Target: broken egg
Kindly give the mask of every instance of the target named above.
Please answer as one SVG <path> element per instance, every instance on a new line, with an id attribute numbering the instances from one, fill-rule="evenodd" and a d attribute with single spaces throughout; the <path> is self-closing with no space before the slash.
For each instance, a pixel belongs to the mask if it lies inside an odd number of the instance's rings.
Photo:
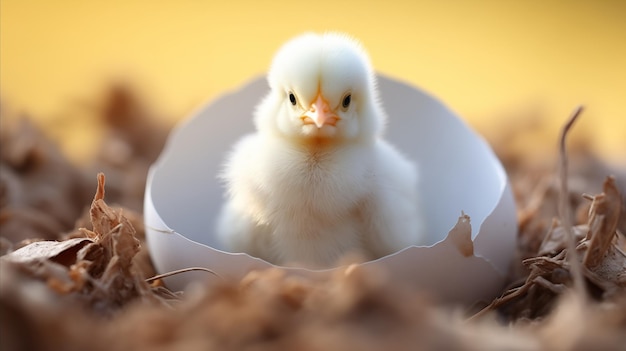
<path id="1" fill-rule="evenodd" d="M 505 171 L 489 145 L 441 102 L 416 88 L 384 76 L 378 76 L 378 85 L 383 106 L 389 116 L 385 138 L 420 166 L 418 193 L 423 207 L 427 235 L 422 246 L 412 246 L 382 258 L 360 264 L 365 268 L 373 268 L 384 273 L 390 283 L 407 284 L 412 288 L 424 290 L 442 301 L 469 305 L 481 300 L 490 301 L 502 291 L 508 269 L 514 254 L 517 234 L 517 221 L 514 199 Z M 269 89 L 264 78 L 258 78 L 237 91 L 224 95 L 198 111 L 172 132 L 162 154 L 149 171 L 145 193 L 144 210 L 147 241 L 154 265 L 159 274 L 191 267 L 205 267 L 217 273 L 213 275 L 202 272 L 188 272 L 166 278 L 166 283 L 172 290 L 182 290 L 191 283 L 205 281 L 209 284 L 224 278 L 242 279 L 249 271 L 276 267 L 267 262 L 244 253 L 231 253 L 223 250 L 214 230 L 216 220 L 224 198 L 224 189 L 216 177 L 228 151 L 241 136 L 254 131 L 252 114 L 256 106 Z M 308 275 L 322 274 L 328 271 L 315 271 L 302 268 L 284 268 L 289 274 Z"/>

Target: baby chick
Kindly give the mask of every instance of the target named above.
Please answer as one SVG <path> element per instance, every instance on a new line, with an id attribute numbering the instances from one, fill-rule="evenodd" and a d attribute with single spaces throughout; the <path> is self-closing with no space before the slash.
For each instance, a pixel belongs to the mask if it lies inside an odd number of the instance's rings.
<path id="1" fill-rule="evenodd" d="M 218 219 L 217 233 L 227 249 L 233 252 L 244 252 L 276 264 L 292 264 L 312 268 L 329 268 L 348 252 L 355 252 L 368 259 L 379 258 L 419 242 L 422 222 L 420 218 L 416 192 L 417 174 L 415 166 L 381 137 L 386 116 L 378 99 L 375 76 L 366 53 L 358 42 L 348 36 L 336 33 L 316 34 L 303 34 L 286 43 L 275 56 L 268 75 L 270 91 L 258 106 L 254 116 L 257 132 L 242 138 L 228 157 L 220 177 L 226 184 L 227 198 Z"/>

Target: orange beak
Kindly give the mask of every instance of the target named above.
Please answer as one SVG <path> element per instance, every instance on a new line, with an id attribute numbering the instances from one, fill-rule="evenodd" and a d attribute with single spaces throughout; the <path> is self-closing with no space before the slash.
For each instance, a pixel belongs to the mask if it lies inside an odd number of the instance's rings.
<path id="1" fill-rule="evenodd" d="M 305 125 L 311 124 L 315 124 L 319 128 L 325 125 L 335 126 L 337 122 L 340 118 L 331 110 L 329 105 L 324 99 L 320 92 L 315 100 L 308 111 L 301 117 Z"/>

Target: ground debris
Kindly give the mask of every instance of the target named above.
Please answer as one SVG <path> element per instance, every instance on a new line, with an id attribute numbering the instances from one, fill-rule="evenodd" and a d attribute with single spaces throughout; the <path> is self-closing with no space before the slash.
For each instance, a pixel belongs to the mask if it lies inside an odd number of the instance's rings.
<path id="1" fill-rule="evenodd" d="M 604 183 L 603 193 L 595 196 L 590 207 L 588 223 L 575 226 L 573 231 L 577 240 L 576 249 L 583 264 L 583 273 L 589 293 L 597 299 L 606 301 L 626 295 L 626 256 L 620 246 L 621 238 L 616 229 L 621 207 L 621 196 L 612 177 L 608 177 Z M 528 268 L 529 274 L 522 285 L 508 290 L 499 298 L 495 300 L 485 310 L 499 310 L 511 320 L 522 318 L 536 318 L 544 316 L 551 311 L 558 299 L 573 282 L 568 261 L 564 230 L 557 222 L 548 233 L 539 248 L 537 256 L 525 259 L 521 262 Z"/>
<path id="2" fill-rule="evenodd" d="M 140 242 L 135 236 L 135 230 L 129 220 L 123 215 L 121 210 L 113 210 L 104 201 L 104 175 L 99 173 L 97 191 L 90 210 L 90 216 L 93 230 L 79 228 L 72 238 L 62 241 L 38 241 L 27 245 L 2 257 L 2 263 L 10 269 L 17 270 L 37 280 L 45 281 L 51 290 L 83 304 L 98 314 L 107 315 L 138 299 L 148 302 L 166 303 L 164 299 L 160 299 L 158 294 L 153 293 L 151 286 L 145 281 L 146 277 L 134 267 L 133 260 L 140 249 Z"/>
<path id="3" fill-rule="evenodd" d="M 555 219 L 559 193 L 552 168 L 534 162 L 544 149 L 530 157 L 517 128 L 511 130 L 521 147 L 512 153 L 506 132 L 501 143 L 491 141 L 505 163 L 519 207 L 519 263 L 510 275 L 510 287 L 491 305 L 468 319 L 467 311 L 435 303 L 427 297 L 386 282 L 384 275 L 354 265 L 324 277 L 308 278 L 287 275 L 279 269 L 252 272 L 240 281 L 223 280 L 211 290 L 200 285 L 185 293 L 169 291 L 155 275 L 144 240 L 143 220 L 140 211 L 147 170 L 163 145 L 166 130 L 156 123 L 127 88 L 116 86 L 109 90 L 105 103 L 98 113 L 108 129 L 101 150 L 87 171 L 70 165 L 29 122 L 2 137 L 0 152 L 0 308 L 0 350 L 109 350 L 317 350 L 340 349 L 379 350 L 622 350 L 626 344 L 625 241 L 626 209 L 624 198 L 626 173 L 608 167 L 582 147 L 573 152 L 568 202 L 574 215 L 573 229 L 589 299 L 573 293 L 564 227 Z M 96 193 L 90 205 L 95 168 L 107 174 L 107 201 L 122 205 L 110 206 L 104 201 L 105 177 L 100 174 Z M 602 194 L 592 196 L 584 193 L 596 193 L 605 178 Z M 459 239 L 460 247 L 471 253 L 464 240 Z"/>
<path id="4" fill-rule="evenodd" d="M 59 234 L 73 227 L 75 219 L 80 215 L 84 202 L 88 197 L 86 189 L 83 185 L 81 173 L 67 161 L 55 144 L 51 141 L 27 117 L 21 117 L 11 123 L 4 121 L 8 117 L 3 114 L 0 118 L 3 123 L 0 133 L 0 236 L 12 243 L 17 243 L 25 239 L 58 239 Z"/>

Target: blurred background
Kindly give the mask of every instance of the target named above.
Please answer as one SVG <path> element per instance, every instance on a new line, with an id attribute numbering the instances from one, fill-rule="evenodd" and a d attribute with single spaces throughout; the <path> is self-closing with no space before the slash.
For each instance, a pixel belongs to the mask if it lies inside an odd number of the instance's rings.
<path id="1" fill-rule="evenodd" d="M 583 104 L 588 108 L 573 133 L 604 158 L 614 163 L 626 164 L 626 1 L 615 0 L 595 1 L 381 1 L 377 2 L 320 0 L 314 2 L 278 1 L 163 1 L 0 0 L 0 96 L 3 108 L 14 112 L 3 114 L 3 121 L 24 113 L 36 120 L 75 162 L 85 161 L 95 152 L 96 141 L 103 136 L 94 112 L 110 85 L 122 85 L 137 93 L 160 123 L 171 125 L 187 116 L 204 103 L 265 73 L 275 52 L 284 41 L 305 31 L 342 30 L 360 39 L 369 52 L 375 67 L 379 72 L 423 88 L 439 98 L 491 140 L 497 140 L 503 128 L 514 128 L 530 137 L 511 140 L 532 154 L 541 155 L 555 151 L 558 130 L 576 105 Z"/>

